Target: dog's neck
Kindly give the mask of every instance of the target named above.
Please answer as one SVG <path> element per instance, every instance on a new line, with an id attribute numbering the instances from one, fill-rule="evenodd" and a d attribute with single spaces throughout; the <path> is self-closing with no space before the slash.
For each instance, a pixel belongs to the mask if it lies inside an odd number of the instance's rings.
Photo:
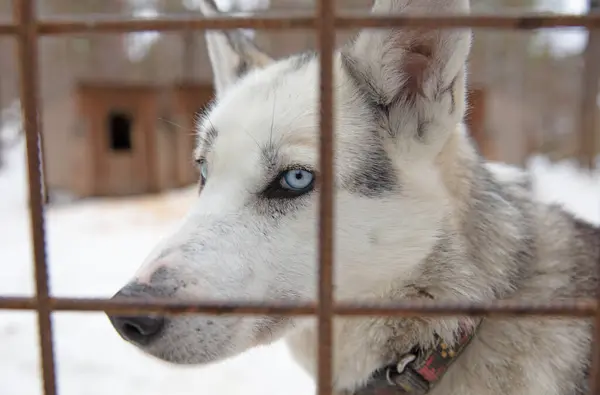
<path id="1" fill-rule="evenodd" d="M 412 351 L 393 363 L 382 368 L 374 373 L 366 385 L 350 393 L 350 395 L 427 395 L 433 390 L 453 363 L 459 358 L 470 343 L 476 336 L 479 325 L 472 327 L 468 325 L 462 325 L 460 332 L 455 340 L 454 344 L 449 344 L 437 336 L 435 347 L 427 348 L 417 347 Z"/>

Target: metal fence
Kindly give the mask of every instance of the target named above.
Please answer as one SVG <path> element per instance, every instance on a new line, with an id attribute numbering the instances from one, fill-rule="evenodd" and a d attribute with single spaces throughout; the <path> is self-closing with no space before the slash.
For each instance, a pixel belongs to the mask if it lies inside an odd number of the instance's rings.
<path id="1" fill-rule="evenodd" d="M 141 313 L 184 314 L 188 313 L 254 315 L 316 315 L 318 319 L 318 395 L 329 395 L 332 391 L 332 321 L 334 316 L 364 316 L 368 315 L 411 316 L 438 315 L 501 316 L 546 315 L 580 317 L 595 317 L 595 335 L 590 393 L 600 395 L 600 288 L 597 299 L 580 299 L 555 303 L 519 303 L 498 301 L 494 303 L 474 304 L 427 302 L 409 302 L 383 306 L 379 305 L 334 304 L 332 283 L 333 241 L 333 130 L 332 109 L 333 49 L 336 29 L 399 27 L 453 28 L 462 27 L 506 29 L 533 29 L 559 27 L 584 27 L 589 30 L 600 27 L 600 13 L 590 13 L 583 16 L 544 14 L 496 15 L 410 15 L 396 16 L 336 15 L 333 0 L 320 0 L 314 15 L 283 17 L 189 18 L 164 18 L 149 20 L 106 19 L 78 20 L 37 19 L 35 0 L 14 0 L 14 21 L 0 24 L 0 35 L 15 36 L 18 41 L 18 57 L 20 69 L 20 88 L 24 123 L 26 134 L 31 232 L 33 242 L 36 288 L 35 298 L 0 296 L 0 310 L 37 310 L 42 367 L 44 395 L 57 395 L 51 319 L 51 311 L 104 311 L 112 313 Z M 39 81 L 38 41 L 41 36 L 90 32 L 176 31 L 186 29 L 231 29 L 235 28 L 272 29 L 318 29 L 320 55 L 320 132 L 320 156 L 321 186 L 319 216 L 319 298 L 317 304 L 264 304 L 231 302 L 226 304 L 204 303 L 128 302 L 99 299 L 53 298 L 49 294 L 41 171 Z M 596 125 L 589 121 L 584 124 L 588 131 L 582 131 L 593 135 Z"/>

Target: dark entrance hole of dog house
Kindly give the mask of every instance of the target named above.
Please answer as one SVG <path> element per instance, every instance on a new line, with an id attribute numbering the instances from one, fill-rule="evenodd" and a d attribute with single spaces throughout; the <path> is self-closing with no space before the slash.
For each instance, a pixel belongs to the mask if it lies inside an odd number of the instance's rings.
<path id="1" fill-rule="evenodd" d="M 115 151 L 130 151 L 132 147 L 131 128 L 132 130 L 132 119 L 130 115 L 120 111 L 112 111 L 108 117 L 108 123 L 110 148 Z"/>

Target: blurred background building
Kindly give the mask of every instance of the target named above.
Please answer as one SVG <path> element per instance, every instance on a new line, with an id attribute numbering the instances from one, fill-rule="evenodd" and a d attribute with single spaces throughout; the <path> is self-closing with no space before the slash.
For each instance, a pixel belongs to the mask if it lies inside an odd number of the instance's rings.
<path id="1" fill-rule="evenodd" d="M 44 37 L 40 44 L 42 115 L 45 155 L 45 175 L 50 195 L 65 194 L 77 197 L 147 193 L 193 184 L 196 176 L 191 164 L 194 117 L 212 98 L 212 76 L 202 31 L 185 31 L 176 33 L 86 34 Z M 470 64 L 471 111 L 469 117 L 473 134 L 485 157 L 522 165 L 532 154 L 541 153 L 555 160 L 578 156 L 580 110 L 583 94 L 583 57 L 587 34 L 579 29 L 563 29 L 559 31 L 523 32 L 500 30 L 476 30 Z M 38 3 L 43 17 L 121 16 L 147 18 L 162 14 L 199 13 L 194 0 L 43 0 Z M 0 38 L 0 109 L 4 109 L 3 123 L 18 110 L 18 71 L 15 58 L 15 45 L 11 38 Z M 277 57 L 316 47 L 316 37 L 313 31 L 249 31 L 266 51 Z M 490 12 L 511 9 L 546 10 L 560 12 L 586 12 L 586 0 L 479 0 L 473 6 L 475 10 Z M 276 12 L 313 11 L 314 0 L 255 0 L 247 8 L 261 8 L 260 12 Z M 338 11 L 364 11 L 370 7 L 371 0 L 338 0 Z M 10 1 L 0 0 L 0 20 L 10 18 Z M 337 40 L 340 44 L 350 38 L 354 31 L 338 32 Z M 223 6 L 232 11 L 241 11 L 232 1 L 220 0 Z M 10 144 L 10 137 L 4 136 L 4 144 Z M 600 147 L 593 147 L 596 154 Z"/>

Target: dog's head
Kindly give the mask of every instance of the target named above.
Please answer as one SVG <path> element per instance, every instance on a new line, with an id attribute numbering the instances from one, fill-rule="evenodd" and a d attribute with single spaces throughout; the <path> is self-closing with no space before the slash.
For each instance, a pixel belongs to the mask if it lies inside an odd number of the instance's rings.
<path id="1" fill-rule="evenodd" d="M 195 158 L 200 176 L 198 195 L 180 229 L 156 247 L 131 281 L 116 297 L 165 297 L 177 301 L 201 301 L 308 302 L 316 300 L 318 235 L 319 57 L 309 53 L 275 61 L 261 51 L 241 32 L 210 31 L 206 33 L 217 93 L 216 102 L 197 125 L 198 143 Z M 377 299 L 393 286 L 397 290 L 420 274 L 420 264 L 431 251 L 443 221 L 448 219 L 451 189 L 443 175 L 452 165 L 447 151 L 462 131 L 460 127 L 465 109 L 465 65 L 471 43 L 469 30 L 368 29 L 334 55 L 335 135 L 335 279 L 337 300 Z M 296 327 L 312 323 L 293 318 L 181 316 L 162 318 L 150 317 L 110 317 L 121 335 L 155 357 L 178 363 L 207 363 L 238 354 L 251 347 L 280 338 Z M 377 0 L 374 6 L 375 13 L 412 12 L 468 12 L 468 0 Z M 215 11 L 207 0 L 203 10 L 208 14 Z"/>

